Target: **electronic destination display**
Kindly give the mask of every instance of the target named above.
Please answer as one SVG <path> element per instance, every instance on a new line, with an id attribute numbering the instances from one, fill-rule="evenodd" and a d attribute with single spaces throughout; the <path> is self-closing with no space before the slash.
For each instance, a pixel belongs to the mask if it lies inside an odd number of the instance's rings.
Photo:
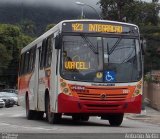
<path id="1" fill-rule="evenodd" d="M 138 28 L 135 26 L 120 24 L 105 22 L 104 23 L 100 22 L 102 23 L 96 22 L 87 22 L 81 21 L 83 22 L 67 22 L 62 24 L 62 32 L 74 32 L 91 33 L 107 33 L 124 34 L 138 34 Z"/>

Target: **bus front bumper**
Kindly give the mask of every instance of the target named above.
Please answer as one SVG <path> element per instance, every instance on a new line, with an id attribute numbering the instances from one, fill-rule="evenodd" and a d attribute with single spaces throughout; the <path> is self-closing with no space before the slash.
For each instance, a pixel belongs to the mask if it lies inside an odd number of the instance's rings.
<path id="1" fill-rule="evenodd" d="M 70 96 L 64 95 L 66 94 L 61 93 L 58 97 L 58 113 L 90 113 L 91 115 L 94 114 L 103 113 L 101 114 L 108 113 L 140 113 L 141 111 L 142 95 L 140 95 L 136 97 L 129 99 L 124 100 L 126 101 L 108 101 L 110 102 L 104 101 L 99 101 L 79 100 L 78 98 Z"/>

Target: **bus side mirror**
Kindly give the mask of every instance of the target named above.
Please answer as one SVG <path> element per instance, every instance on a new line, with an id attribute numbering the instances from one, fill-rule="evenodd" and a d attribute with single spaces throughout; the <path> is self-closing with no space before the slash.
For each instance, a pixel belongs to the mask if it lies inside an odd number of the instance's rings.
<path id="1" fill-rule="evenodd" d="M 62 37 L 59 33 L 55 38 L 55 49 L 61 49 L 62 45 Z"/>
<path id="2" fill-rule="evenodd" d="M 142 54 L 145 55 L 146 49 L 146 40 L 143 38 L 141 38 L 140 43 L 141 41 L 141 46 Z"/>

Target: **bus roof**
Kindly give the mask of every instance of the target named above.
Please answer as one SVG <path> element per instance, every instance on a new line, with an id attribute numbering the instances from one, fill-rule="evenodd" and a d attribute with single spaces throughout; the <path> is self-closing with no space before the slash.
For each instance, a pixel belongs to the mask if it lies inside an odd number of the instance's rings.
<path id="1" fill-rule="evenodd" d="M 123 25 L 134 26 L 138 28 L 138 27 L 137 25 L 128 23 L 115 21 L 105 20 L 101 20 L 85 19 L 81 20 L 83 19 L 79 20 L 64 20 L 60 22 L 55 26 L 53 27 L 49 30 L 40 36 L 32 42 L 26 46 L 21 50 L 21 53 L 23 53 L 31 48 L 37 44 L 43 41 L 43 39 L 44 39 L 49 36 L 53 33 L 56 32 L 61 31 L 62 27 L 63 22 L 64 23 L 75 22 L 92 22 L 107 23 L 112 23 L 119 24 Z"/>
<path id="2" fill-rule="evenodd" d="M 129 23 L 123 22 L 114 21 L 108 20 L 101 20 L 87 19 L 82 19 L 84 20 L 80 19 L 82 20 L 64 20 L 59 23 L 61 24 L 65 22 L 84 22 L 82 21 L 86 22 L 90 22 L 88 21 L 93 22 L 107 23 L 114 23 L 126 25 L 138 27 L 137 25 Z"/>

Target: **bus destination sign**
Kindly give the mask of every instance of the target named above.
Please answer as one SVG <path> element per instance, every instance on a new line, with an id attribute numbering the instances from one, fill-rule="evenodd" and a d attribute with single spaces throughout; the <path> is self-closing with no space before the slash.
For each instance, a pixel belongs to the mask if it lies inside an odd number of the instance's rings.
<path id="1" fill-rule="evenodd" d="M 88 26 L 87 28 L 85 27 L 87 30 L 87 32 L 100 32 L 105 33 L 109 32 L 114 33 L 122 33 L 122 26 L 114 25 L 100 24 L 88 24 Z M 84 26 L 87 26 L 86 24 L 76 23 L 72 23 L 72 31 L 75 32 L 80 31 L 84 32 L 85 30 L 84 31 Z"/>
<path id="2" fill-rule="evenodd" d="M 130 32 L 131 29 L 130 26 L 123 25 L 119 24 L 105 23 L 98 23 L 86 22 L 88 23 L 84 22 L 85 23 L 81 22 L 73 22 L 69 23 L 65 22 L 67 23 L 63 23 L 63 32 L 78 32 L 93 33 L 116 33 L 118 34 L 126 32 Z"/>

